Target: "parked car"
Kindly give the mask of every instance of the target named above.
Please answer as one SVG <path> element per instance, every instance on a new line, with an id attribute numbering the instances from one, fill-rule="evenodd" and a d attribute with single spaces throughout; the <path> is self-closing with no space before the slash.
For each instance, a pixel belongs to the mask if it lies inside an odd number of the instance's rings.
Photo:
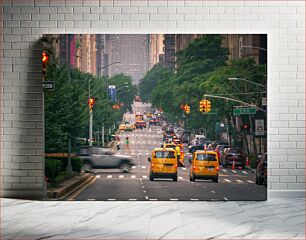
<path id="1" fill-rule="evenodd" d="M 83 163 L 82 171 L 92 172 L 92 169 L 107 169 L 114 168 L 121 169 L 123 173 L 124 172 L 129 172 L 130 168 L 135 165 L 132 160 L 130 156 L 117 154 L 110 148 L 105 148 L 91 147 L 87 146 L 85 147 L 81 147 L 79 152 L 78 157 L 82 159 Z"/>
<path id="2" fill-rule="evenodd" d="M 262 156 L 259 160 L 256 169 L 256 184 L 260 185 L 264 185 L 267 186 L 267 153 L 266 153 L 262 155 Z"/>
<path id="3" fill-rule="evenodd" d="M 205 138 L 198 141 L 201 141 L 197 144 L 189 146 L 189 152 L 192 153 L 193 153 L 198 150 L 204 150 L 204 146 L 206 145 L 207 146 L 212 143 L 211 142 L 209 139 Z"/>
<path id="4" fill-rule="evenodd" d="M 225 155 L 223 159 L 222 165 L 225 167 L 230 166 L 232 166 L 233 162 L 234 160 L 235 162 L 235 166 L 241 166 L 244 170 L 246 162 L 246 157 L 242 150 L 243 149 L 237 148 L 228 148 Z"/>

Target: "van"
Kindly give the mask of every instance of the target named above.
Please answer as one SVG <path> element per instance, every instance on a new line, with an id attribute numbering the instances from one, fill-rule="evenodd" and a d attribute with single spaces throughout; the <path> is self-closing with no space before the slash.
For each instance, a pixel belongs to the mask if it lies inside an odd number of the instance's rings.
<path id="1" fill-rule="evenodd" d="M 218 182 L 219 162 L 218 155 L 216 152 L 212 151 L 195 151 L 191 160 L 190 158 L 189 161 L 191 163 L 190 172 L 190 181 L 195 181 L 195 179 L 210 179 L 214 182 Z"/>
<path id="2" fill-rule="evenodd" d="M 151 182 L 152 181 L 156 178 L 170 178 L 174 180 L 172 181 L 177 181 L 177 170 L 178 166 L 176 157 L 175 150 L 171 148 L 155 148 L 152 152 L 152 159 L 148 157 L 148 161 L 151 163 L 150 168 L 150 174 L 149 178 Z"/>

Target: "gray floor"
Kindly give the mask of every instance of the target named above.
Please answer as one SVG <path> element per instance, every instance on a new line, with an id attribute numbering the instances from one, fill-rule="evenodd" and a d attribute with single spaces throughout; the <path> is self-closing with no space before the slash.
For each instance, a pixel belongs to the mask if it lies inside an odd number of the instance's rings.
<path id="1" fill-rule="evenodd" d="M 3 239 L 41 239 L 45 238 L 58 239 L 135 239 L 255 239 L 305 239 L 305 198 L 291 199 L 281 199 L 271 198 L 267 201 L 259 202 L 155 202 L 77 202 L 31 201 L 1 198 L 1 226 Z"/>

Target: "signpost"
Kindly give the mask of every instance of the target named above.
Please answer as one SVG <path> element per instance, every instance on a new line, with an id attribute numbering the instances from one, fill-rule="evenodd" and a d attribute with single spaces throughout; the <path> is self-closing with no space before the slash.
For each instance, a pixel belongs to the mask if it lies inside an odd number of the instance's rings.
<path id="1" fill-rule="evenodd" d="M 113 103 L 114 102 L 116 101 L 116 86 L 114 85 L 109 85 L 109 94 Z"/>
<path id="2" fill-rule="evenodd" d="M 251 114 L 255 114 L 256 112 L 256 108 L 236 108 L 238 109 L 234 109 L 233 112 L 234 115 L 238 115 Z"/>
<path id="3" fill-rule="evenodd" d="M 43 81 L 42 83 L 42 87 L 47 90 L 54 90 L 54 82 L 52 81 Z"/>
<path id="4" fill-rule="evenodd" d="M 264 125 L 264 119 L 255 119 L 255 135 L 256 137 L 260 137 L 265 136 Z"/>

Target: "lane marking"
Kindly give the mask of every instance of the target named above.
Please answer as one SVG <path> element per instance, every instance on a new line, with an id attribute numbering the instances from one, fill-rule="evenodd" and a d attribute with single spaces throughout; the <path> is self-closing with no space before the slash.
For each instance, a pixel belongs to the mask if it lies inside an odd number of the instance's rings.
<path id="1" fill-rule="evenodd" d="M 228 200 L 225 196 L 224 199 L 225 200 L 227 201 Z"/>
<path id="2" fill-rule="evenodd" d="M 107 199 L 107 201 L 116 201 L 116 199 Z"/>
<path id="3" fill-rule="evenodd" d="M 177 178 L 183 180 L 183 178 L 181 177 L 179 177 Z"/>
<path id="4" fill-rule="evenodd" d="M 137 201 L 137 199 L 129 199 L 129 201 Z"/>
<path id="5" fill-rule="evenodd" d="M 249 174 L 245 171 L 241 171 L 245 174 Z"/>
<path id="6" fill-rule="evenodd" d="M 194 201 L 199 201 L 199 199 L 194 199 L 192 198 L 189 200 Z"/>
<path id="7" fill-rule="evenodd" d="M 150 198 L 147 196 L 145 196 L 145 199 L 148 200 Z"/>
<path id="8" fill-rule="evenodd" d="M 235 170 L 231 170 L 232 172 L 237 173 L 237 171 Z"/>
<path id="9" fill-rule="evenodd" d="M 70 198 L 67 200 L 75 200 L 73 199 L 77 196 L 85 189 L 94 182 L 96 181 L 96 178 L 92 176 L 87 180 L 85 181 L 84 186 L 83 188 L 82 188 L 78 191 Z"/>
<path id="10" fill-rule="evenodd" d="M 147 176 L 142 176 L 142 178 L 147 179 Z"/>
<path id="11" fill-rule="evenodd" d="M 255 183 L 253 181 L 249 180 L 247 180 L 247 182 L 251 183 Z"/>
<path id="12" fill-rule="evenodd" d="M 146 191 L 147 190 L 143 190 L 144 194 Z"/>
<path id="13" fill-rule="evenodd" d="M 157 201 L 159 199 L 148 199 L 151 201 Z"/>
<path id="14" fill-rule="evenodd" d="M 238 179 L 236 181 L 240 183 L 244 182 Z"/>
<path id="15" fill-rule="evenodd" d="M 135 178 L 137 176 L 133 175 L 132 174 L 131 178 Z"/>
<path id="16" fill-rule="evenodd" d="M 222 169 L 223 172 L 227 172 L 227 170 L 226 169 Z"/>
<path id="17" fill-rule="evenodd" d="M 100 175 L 96 175 L 96 178 L 100 178 L 102 176 Z"/>
<path id="18" fill-rule="evenodd" d="M 213 190 L 210 192 L 215 193 L 217 193 Z"/>
<path id="19" fill-rule="evenodd" d="M 176 198 L 170 198 L 170 201 L 178 201 L 178 199 Z"/>
<path id="20" fill-rule="evenodd" d="M 124 175 L 119 175 L 119 178 L 124 178 Z"/>
<path id="21" fill-rule="evenodd" d="M 112 178 L 112 175 L 108 175 L 107 178 Z"/>
<path id="22" fill-rule="evenodd" d="M 186 170 L 186 168 L 184 167 L 182 167 L 182 170 Z"/>
<path id="23" fill-rule="evenodd" d="M 142 166 L 142 168 L 146 168 L 146 166 Z"/>
<path id="24" fill-rule="evenodd" d="M 230 182 L 232 181 L 228 179 L 224 179 L 224 181 L 229 182 Z"/>
<path id="25" fill-rule="evenodd" d="M 132 168 L 136 168 L 136 166 L 132 166 Z"/>

